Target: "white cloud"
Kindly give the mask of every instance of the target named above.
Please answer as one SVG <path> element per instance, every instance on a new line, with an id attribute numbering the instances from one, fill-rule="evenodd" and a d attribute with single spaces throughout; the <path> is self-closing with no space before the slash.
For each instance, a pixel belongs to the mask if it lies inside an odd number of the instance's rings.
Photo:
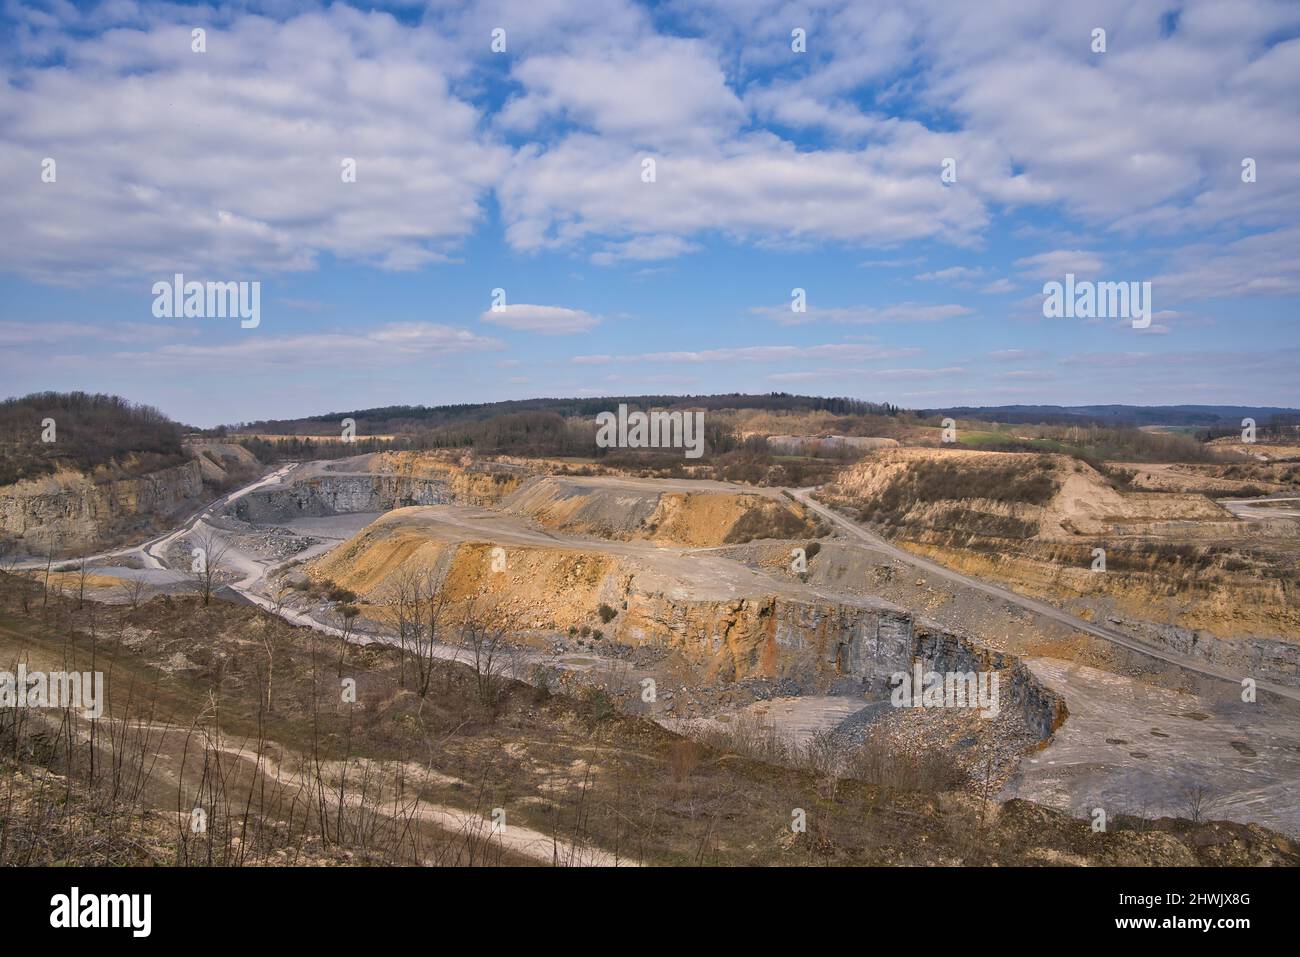
<path id="1" fill-rule="evenodd" d="M 792 310 L 790 304 L 751 308 L 751 313 L 784 325 L 795 325 L 820 322 L 855 324 L 910 323 L 924 323 L 941 321 L 946 319 L 970 316 L 973 312 L 970 308 L 956 304 L 927 304 L 911 302 L 905 302 L 883 307 L 865 306 L 839 307 L 818 307 L 810 305 L 801 314 Z"/>
<path id="2" fill-rule="evenodd" d="M 520 331 L 526 331 L 552 335 L 570 334 L 588 331 L 600 323 L 601 318 L 581 310 L 562 307 L 528 304 L 507 304 L 498 311 L 490 309 L 483 312 L 480 317 L 481 321 Z"/>
<path id="3" fill-rule="evenodd" d="M 622 139 L 636 146 L 661 148 L 666 144 L 692 141 L 703 131 L 732 130 L 743 121 L 746 110 L 726 82 L 716 54 L 698 40 L 649 35 L 628 48 L 612 49 L 604 44 L 584 46 L 566 54 L 529 56 L 512 69 L 512 76 L 527 92 L 506 104 L 497 121 L 513 130 L 532 131 L 549 118 L 561 117 L 579 128 Z"/>
<path id="4" fill-rule="evenodd" d="M 1156 276 L 1152 284 L 1160 295 L 1175 301 L 1194 299 L 1230 299 L 1242 297 L 1293 295 L 1300 292 L 1300 225 L 1242 238 L 1225 245 L 1197 244 L 1186 247 L 1175 255 L 1172 271 Z"/>
<path id="5" fill-rule="evenodd" d="M 273 336 L 252 332 L 237 332 L 232 340 L 220 343 L 180 344 L 166 345 L 148 352 L 116 353 L 113 359 L 140 365 L 173 368 L 209 368 L 217 364 L 237 368 L 251 365 L 299 367 L 306 365 L 336 365 L 342 367 L 363 363 L 384 364 L 434 359 L 450 354 L 490 351 L 504 347 L 498 339 L 478 336 L 467 330 L 435 323 L 391 323 L 363 332 L 334 332 Z"/>
<path id="6" fill-rule="evenodd" d="M 1014 362 L 1027 361 L 1044 357 L 1045 353 L 1041 350 L 1021 349 L 1004 349 L 989 352 L 986 357 L 997 362 Z"/>
<path id="7" fill-rule="evenodd" d="M 571 358 L 572 363 L 590 365 L 620 362 L 696 363 L 725 362 L 771 362 L 801 359 L 829 359 L 856 360 L 898 358 L 919 354 L 922 350 L 912 347 L 894 348 L 838 343 L 810 346 L 755 346 L 686 351 L 645 353 L 624 355 L 582 355 Z"/>
<path id="8" fill-rule="evenodd" d="M 894 369 L 876 370 L 857 368 L 844 368 L 770 374 L 767 378 L 775 382 L 796 382 L 829 380 L 853 378 L 867 378 L 891 380 L 919 381 L 946 378 L 965 374 L 966 370 L 961 367 L 946 367 L 930 369 Z"/>
<path id="9" fill-rule="evenodd" d="M 0 346 L 11 348 L 52 345 L 73 347 L 82 342 L 113 342 L 124 343 L 157 342 L 174 338 L 185 333 L 183 329 L 158 323 L 144 323 L 122 322 L 100 324 L 68 321 L 0 320 Z"/>
<path id="10" fill-rule="evenodd" d="M 697 244 L 673 235 L 648 235 L 621 242 L 608 243 L 603 249 L 591 255 L 592 262 L 598 265 L 611 265 L 619 262 L 636 261 L 653 261 L 673 258 L 700 248 Z"/>
<path id="11" fill-rule="evenodd" d="M 480 221 L 482 199 L 504 167 L 506 151 L 480 140 L 476 110 L 449 91 L 446 47 L 431 31 L 406 28 L 390 16 L 337 5 L 281 21 L 234 12 L 207 27 L 207 53 L 191 53 L 189 24 L 170 23 L 166 8 L 122 8 L 139 28 L 42 38 L 66 61 L 10 68 L 0 126 L 0 178 L 29 187 L 0 191 L 0 256 L 10 269 L 51 282 L 108 274 L 136 277 L 183 271 L 231 280 L 275 270 L 311 268 L 322 253 L 393 269 L 414 268 L 442 258 Z M 44 156 L 57 162 L 57 182 L 39 181 Z M 357 160 L 356 183 L 342 182 L 343 158 Z"/>
<path id="12" fill-rule="evenodd" d="M 874 244 L 926 238 L 957 244 L 970 243 L 988 221 L 988 214 L 975 196 L 945 190 L 932 172 L 901 163 L 886 151 L 802 151 L 768 133 L 745 134 L 708 146 L 655 152 L 656 181 L 642 182 L 643 151 L 628 143 L 576 132 L 546 150 L 533 145 L 521 149 L 499 185 L 509 242 L 519 249 L 565 248 L 595 236 L 674 235 L 685 238 L 720 230 L 737 239 L 762 242 L 839 241 Z"/>
<path id="13" fill-rule="evenodd" d="M 983 275 L 984 269 L 976 267 L 969 267 L 955 266 L 940 270 L 919 274 L 914 277 L 916 280 L 941 282 L 962 284 L 978 278 Z"/>
<path id="14" fill-rule="evenodd" d="M 1068 273 L 1073 273 L 1078 279 L 1097 275 L 1103 267 L 1103 262 L 1098 254 L 1082 250 L 1053 250 L 1014 260 L 1014 265 L 1024 271 L 1026 275 L 1037 279 L 1060 280 Z"/>

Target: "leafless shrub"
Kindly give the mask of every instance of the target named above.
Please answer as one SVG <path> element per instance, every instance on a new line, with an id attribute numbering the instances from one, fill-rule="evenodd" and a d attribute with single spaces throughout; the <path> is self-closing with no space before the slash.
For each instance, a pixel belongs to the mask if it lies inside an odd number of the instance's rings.
<path id="1" fill-rule="evenodd" d="M 130 606 L 133 610 L 138 608 L 148 587 L 147 582 L 141 576 L 123 579 L 117 590 L 124 602 Z"/>
<path id="2" fill-rule="evenodd" d="M 845 757 L 845 773 L 847 777 L 894 790 L 932 792 L 940 792 L 960 787 L 967 782 L 967 777 L 951 754 L 943 749 L 929 748 L 919 751 L 902 748 L 879 731 L 868 734 L 862 743 Z"/>
<path id="3" fill-rule="evenodd" d="M 201 550 L 202 554 L 201 559 L 197 556 L 191 567 L 191 574 L 204 605 L 208 606 L 216 584 L 219 570 L 223 567 L 225 557 L 230 547 L 228 542 L 213 530 L 205 528 L 191 539 L 196 549 Z"/>
<path id="4" fill-rule="evenodd" d="M 462 645 L 469 653 L 469 663 L 474 671 L 477 694 L 480 705 L 490 710 L 495 707 L 502 689 L 502 676 L 505 663 L 511 659 L 511 651 L 508 645 L 509 625 L 492 620 L 490 611 L 473 601 L 465 610 L 458 627 Z"/>
<path id="5" fill-rule="evenodd" d="M 1185 816 L 1194 823 L 1201 823 L 1218 808 L 1219 801 L 1211 788 L 1201 784 L 1197 784 L 1186 789 L 1183 796 L 1184 805 L 1183 809 Z"/>

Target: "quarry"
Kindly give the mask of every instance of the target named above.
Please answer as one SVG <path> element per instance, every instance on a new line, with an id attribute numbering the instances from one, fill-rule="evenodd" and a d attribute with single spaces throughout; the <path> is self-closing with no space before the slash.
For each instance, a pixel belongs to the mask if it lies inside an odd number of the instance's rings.
<path id="1" fill-rule="evenodd" d="M 241 446 L 209 440 L 191 444 L 184 486 L 170 498 L 154 492 L 158 478 L 138 482 L 131 493 L 83 493 L 74 480 L 20 486 L 3 500 L 10 528 L 32 529 L 26 573 L 114 604 L 128 593 L 181 597 L 195 592 L 189 554 L 199 546 L 217 556 L 213 595 L 354 648 L 397 649 L 403 657 L 479 668 L 486 634 L 498 676 L 583 700 L 589 697 L 702 745 L 757 735 L 781 762 L 822 749 L 843 754 L 881 745 L 921 755 L 940 747 L 982 800 L 1031 801 L 1082 820 L 1098 807 L 1143 819 L 1204 814 L 1300 836 L 1300 648 L 1293 559 L 1297 535 L 1286 461 L 1239 479 L 1222 467 L 1090 464 L 1052 453 L 990 452 L 862 440 L 833 482 L 814 488 L 751 485 L 701 478 L 645 478 L 623 469 L 584 474 L 535 459 L 451 451 L 379 452 L 286 464 L 195 508 L 202 495 L 249 465 Z M 119 518 L 91 526 L 80 541 L 65 533 L 108 500 L 118 503 Z M 85 553 L 128 529 L 163 529 L 171 530 L 143 543 Z M 1268 500 L 1228 494 L 1255 490 L 1272 475 Z M 62 558 L 38 557 L 57 543 Z"/>

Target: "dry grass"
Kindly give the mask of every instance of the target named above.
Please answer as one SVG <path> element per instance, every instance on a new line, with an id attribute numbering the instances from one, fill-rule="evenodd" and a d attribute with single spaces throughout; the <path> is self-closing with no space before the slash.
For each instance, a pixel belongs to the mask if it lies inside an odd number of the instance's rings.
<path id="1" fill-rule="evenodd" d="M 0 668 L 24 659 L 33 667 L 104 670 L 109 697 L 105 716 L 93 724 L 61 712 L 0 712 L 0 863 L 160 863 L 232 865 L 414 863 L 451 865 L 583 863 L 594 858 L 660 864 L 918 864 L 1025 861 L 1033 840 L 1075 855 L 1134 863 L 1162 863 L 1167 847 L 1134 842 L 1122 827 L 1098 839 L 1086 823 L 1038 808 L 1031 842 L 1023 819 L 1008 831 L 994 812 L 972 838 L 968 806 L 941 790 L 945 779 L 927 764 L 910 770 L 893 755 L 861 755 L 845 763 L 828 738 L 802 750 L 758 727 L 736 725 L 725 738 L 690 742 L 642 719 L 620 714 L 598 688 L 577 698 L 547 692 L 501 676 L 498 693 L 485 700 L 471 666 L 440 662 L 424 699 L 402 684 L 399 656 L 394 648 L 350 646 L 283 623 L 254 608 L 157 597 L 135 609 L 53 596 L 42 610 L 39 597 L 23 615 L 17 581 L 0 574 Z M 1257 828 L 1205 823 L 1197 828 L 1231 828 L 1234 840 L 1196 843 L 1194 832 L 1178 832 L 1170 846 L 1203 862 L 1232 851 L 1232 861 L 1300 861 L 1293 844 Z M 496 808 L 506 814 L 506 834 L 537 834 L 533 846 L 509 845 L 490 825 Z M 267 642 L 274 650 L 274 711 L 266 708 Z M 356 702 L 340 701 L 339 669 L 356 683 Z M 807 831 L 790 829 L 794 809 L 806 813 Z M 206 828 L 192 829 L 194 808 L 206 810 Z"/>

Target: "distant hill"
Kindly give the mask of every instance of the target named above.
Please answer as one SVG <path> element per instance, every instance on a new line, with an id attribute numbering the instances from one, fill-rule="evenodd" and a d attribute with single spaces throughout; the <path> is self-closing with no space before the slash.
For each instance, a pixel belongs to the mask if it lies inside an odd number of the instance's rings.
<path id="1" fill-rule="evenodd" d="M 1239 428 L 1242 418 L 1252 418 L 1261 426 L 1277 416 L 1300 416 L 1300 409 L 1279 407 L 1258 407 L 1214 405 L 1137 406 L 1116 404 L 1077 406 L 1019 405 L 975 407 L 951 407 L 920 410 L 922 416 L 945 415 L 955 417 L 1007 423 L 1036 424 L 1093 424 L 1109 426 L 1175 426 L 1217 428 Z"/>
<path id="2" fill-rule="evenodd" d="M 336 432 L 342 418 L 354 418 L 359 434 L 390 434 L 463 426 L 507 415 L 542 413 L 570 417 L 594 418 L 601 411 L 616 411 L 620 403 L 635 408 L 759 409 L 772 410 L 823 411 L 839 414 L 896 414 L 901 410 L 894 406 L 845 398 L 832 398 L 775 393 L 756 395 L 734 393 L 693 396 L 651 395 L 567 398 L 542 398 L 485 403 L 432 406 L 395 406 L 335 412 L 296 419 L 270 420 L 233 424 L 219 431 L 280 435 L 308 435 Z"/>
<path id="3" fill-rule="evenodd" d="M 891 404 L 867 402 L 850 398 L 809 396 L 784 393 L 752 394 L 734 393 L 703 395 L 653 395 L 541 398 L 484 403 L 431 406 L 407 405 L 348 410 L 299 418 L 237 423 L 211 431 L 288 435 L 333 434 L 343 418 L 355 419 L 359 433 L 370 435 L 419 432 L 469 426 L 505 416 L 541 414 L 592 419 L 598 412 L 615 410 L 620 403 L 633 408 L 685 408 L 825 412 L 841 415 L 898 415 L 907 411 Z M 1173 426 L 1205 428 L 1239 428 L 1242 418 L 1253 418 L 1261 426 L 1278 416 L 1300 416 L 1300 408 L 1207 405 L 1142 406 L 1113 404 L 1109 405 L 1059 406 L 1045 405 L 965 406 L 915 410 L 922 419 L 940 415 L 1016 424 L 1092 424 L 1112 427 Z"/>

